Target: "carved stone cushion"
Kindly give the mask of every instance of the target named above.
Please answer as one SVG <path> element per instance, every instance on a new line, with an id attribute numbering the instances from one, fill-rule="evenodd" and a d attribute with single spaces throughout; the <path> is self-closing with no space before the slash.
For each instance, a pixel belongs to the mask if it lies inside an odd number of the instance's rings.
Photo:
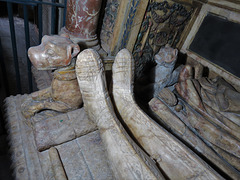
<path id="1" fill-rule="evenodd" d="M 59 113 L 56 115 L 53 114 L 57 112 L 50 111 L 44 112 L 43 110 L 44 115 L 39 118 L 40 115 L 37 114 L 34 118 L 34 120 L 38 122 L 33 122 L 33 131 L 38 151 L 42 151 L 51 147 L 55 145 L 61 144 L 65 142 L 70 141 L 84 135 L 94 131 L 97 130 L 96 124 L 92 121 L 88 119 L 87 115 L 85 113 L 84 108 L 82 108 L 66 113 Z"/>

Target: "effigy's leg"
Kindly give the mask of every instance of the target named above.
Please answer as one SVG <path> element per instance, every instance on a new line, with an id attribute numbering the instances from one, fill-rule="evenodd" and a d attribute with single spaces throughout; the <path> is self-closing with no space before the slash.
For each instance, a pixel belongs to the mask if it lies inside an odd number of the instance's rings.
<path id="1" fill-rule="evenodd" d="M 240 173 L 228 163 L 226 161 L 228 157 L 223 159 L 223 155 L 219 155 L 222 153 L 217 153 L 217 151 L 210 147 L 209 148 L 209 143 L 207 143 L 194 133 L 194 130 L 191 128 L 189 128 L 189 117 L 184 113 L 180 111 L 178 112 L 172 110 L 177 107 L 177 106 L 169 108 L 163 101 L 158 99 L 159 98 L 153 98 L 149 103 L 150 108 L 153 113 L 157 118 L 157 120 L 173 131 L 175 135 L 182 139 L 189 144 L 192 148 L 206 158 L 213 164 L 220 169 L 227 175 L 233 179 L 239 179 L 240 177 Z"/>
<path id="2" fill-rule="evenodd" d="M 122 118 L 130 130 L 137 140 L 145 150 L 152 158 L 156 160 L 159 166 L 166 174 L 170 179 L 192 179 L 196 178 L 205 179 L 222 179 L 219 175 L 189 149 L 164 129 L 162 128 L 143 112 L 136 103 L 133 96 L 133 85 L 134 63 L 133 59 L 131 55 L 127 49 L 122 49 L 117 55 L 114 62 L 112 70 L 113 70 L 113 94 L 115 103 L 120 114 Z"/>
<path id="3" fill-rule="evenodd" d="M 109 161 L 116 179 L 164 179 L 154 162 L 132 141 L 126 132 L 121 125 L 114 112 L 107 90 L 106 85 L 106 81 L 103 66 L 100 57 L 95 50 L 91 49 L 86 49 L 78 55 L 76 65 L 76 72 L 78 80 L 84 103 L 84 107 L 90 119 L 95 121 L 99 129 L 101 137 L 106 147 L 108 155 Z"/>

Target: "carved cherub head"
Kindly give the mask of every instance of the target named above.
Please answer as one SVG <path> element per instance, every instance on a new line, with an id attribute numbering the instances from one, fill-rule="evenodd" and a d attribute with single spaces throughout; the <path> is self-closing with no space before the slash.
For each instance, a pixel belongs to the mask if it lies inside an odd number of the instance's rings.
<path id="1" fill-rule="evenodd" d="M 158 53 L 154 56 L 155 62 L 160 65 L 169 64 L 174 64 L 177 58 L 178 52 L 178 50 L 172 48 L 167 45 L 166 46 L 161 48 Z"/>
<path id="2" fill-rule="evenodd" d="M 28 53 L 29 58 L 33 65 L 39 70 L 46 70 L 57 69 L 57 68 L 66 66 L 70 64 L 72 58 L 78 54 L 80 50 L 79 46 L 71 41 L 68 36 L 64 35 L 59 36 L 59 35 L 48 36 L 46 35 L 44 36 L 43 36 L 41 44 L 37 46 L 29 48 Z"/>

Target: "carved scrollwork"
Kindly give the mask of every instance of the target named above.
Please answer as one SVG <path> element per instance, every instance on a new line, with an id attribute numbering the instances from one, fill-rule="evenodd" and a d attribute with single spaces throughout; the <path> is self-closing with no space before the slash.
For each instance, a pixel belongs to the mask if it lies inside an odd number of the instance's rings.
<path id="1" fill-rule="evenodd" d="M 137 38 L 133 52 L 134 59 L 136 60 L 136 78 L 140 77 L 143 73 L 145 68 L 148 68 L 148 66 L 152 66 L 154 63 L 153 57 L 159 50 L 159 49 L 169 43 L 173 47 L 175 47 L 179 41 L 182 33 L 187 23 L 190 18 L 193 11 L 193 8 L 189 6 L 176 3 L 169 1 L 164 1 L 162 2 L 153 2 L 149 3 L 140 31 Z"/>

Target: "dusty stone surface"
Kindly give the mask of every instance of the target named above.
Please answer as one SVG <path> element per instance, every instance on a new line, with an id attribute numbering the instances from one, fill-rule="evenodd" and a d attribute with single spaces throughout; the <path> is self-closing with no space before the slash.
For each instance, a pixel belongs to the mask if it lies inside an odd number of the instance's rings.
<path id="1" fill-rule="evenodd" d="M 10 96 L 5 100 L 5 104 L 7 121 L 7 125 L 9 136 L 8 138 L 11 149 L 12 166 L 14 171 L 14 177 L 17 179 L 35 179 L 42 180 L 49 179 L 54 180 L 54 173 L 52 169 L 48 150 L 38 153 L 34 138 L 34 134 L 32 128 L 26 123 L 26 119 L 22 116 L 20 108 L 21 103 L 26 97 L 26 95 Z M 106 153 L 100 138 L 99 131 L 95 131 L 81 137 L 63 144 L 56 146 L 68 179 L 75 179 L 77 180 L 82 179 L 93 180 L 93 177 L 101 177 L 102 180 L 108 179 L 112 179 L 112 172 L 108 164 Z M 92 161 L 86 161 L 85 159 L 93 158 L 96 156 L 98 160 L 98 167 L 104 171 L 95 171 L 95 163 L 91 165 Z M 92 157 L 85 157 L 85 153 L 86 149 Z M 83 151 L 81 147 L 86 148 Z"/>
<path id="2" fill-rule="evenodd" d="M 119 113 L 131 132 L 139 143 L 145 150 L 157 163 L 166 176 L 171 179 L 193 179 L 197 178 L 208 179 L 222 179 L 222 177 L 201 159 L 182 143 L 163 128 L 157 124 L 141 110 L 134 100 L 133 91 L 133 87 L 134 61 L 131 55 L 127 49 L 122 49 L 117 55 L 114 62 L 113 67 L 113 94 L 115 103 Z M 185 127 L 183 125 L 183 132 Z"/>
<path id="3" fill-rule="evenodd" d="M 55 179 L 58 180 L 67 180 L 67 178 L 64 168 L 62 164 L 61 159 L 56 148 L 53 147 L 49 149 L 49 155 L 51 162 L 52 167 L 54 174 Z"/>
<path id="4" fill-rule="evenodd" d="M 109 163 L 108 158 L 106 153 L 106 149 L 102 140 L 100 136 L 99 131 L 95 131 L 91 133 L 87 136 L 82 136 L 80 137 L 76 140 L 79 147 L 84 157 L 85 162 L 88 164 L 89 172 L 90 170 L 93 179 L 101 179 L 112 180 L 115 178 L 114 177 L 111 171 L 109 171 L 109 166 L 107 166 Z M 105 159 L 104 164 L 102 161 L 103 156 Z M 86 143 L 87 145 L 87 146 L 85 145 Z"/>
<path id="5" fill-rule="evenodd" d="M 48 116 L 52 116 L 53 117 L 46 118 L 46 116 L 40 117 L 44 119 L 39 119 L 36 123 L 36 117 L 34 122 L 32 122 L 33 126 L 33 128 L 36 144 L 38 150 L 41 151 L 45 150 L 53 146 L 69 141 L 93 131 L 97 130 L 97 127 L 95 123 L 89 119 L 85 113 L 84 108 L 82 108 L 67 113 L 63 113 L 53 116 L 58 113 L 54 112 L 48 112 Z"/>

